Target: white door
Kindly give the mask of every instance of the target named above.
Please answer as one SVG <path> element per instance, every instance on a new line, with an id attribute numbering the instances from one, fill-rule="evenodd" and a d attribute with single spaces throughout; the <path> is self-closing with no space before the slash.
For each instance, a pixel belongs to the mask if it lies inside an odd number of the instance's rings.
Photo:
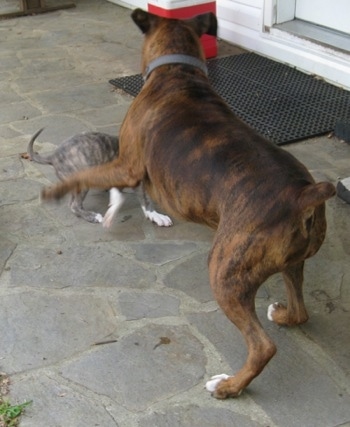
<path id="1" fill-rule="evenodd" d="M 350 34 L 350 0 L 295 0 L 295 18 L 310 22 L 339 31 Z"/>

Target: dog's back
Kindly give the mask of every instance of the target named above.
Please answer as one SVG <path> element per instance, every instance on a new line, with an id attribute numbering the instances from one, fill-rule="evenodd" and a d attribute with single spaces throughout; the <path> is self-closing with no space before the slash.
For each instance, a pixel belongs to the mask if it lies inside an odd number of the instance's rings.
<path id="1" fill-rule="evenodd" d="M 225 221 L 234 221 L 236 230 L 247 228 L 247 221 L 251 219 L 249 226 L 250 231 L 264 226 L 269 227 L 281 212 L 281 208 L 290 210 L 289 214 L 296 214 L 295 207 L 299 205 L 298 198 L 305 187 L 314 184 L 312 176 L 298 160 L 286 151 L 263 138 L 233 114 L 230 108 L 215 92 L 201 70 L 182 64 L 177 64 L 170 67 L 159 67 L 150 74 L 140 94 L 135 100 L 128 113 L 126 124 L 121 128 L 120 141 L 142 141 L 144 148 L 145 181 L 147 192 L 172 215 L 196 222 L 204 223 L 216 229 L 225 214 Z M 183 33 L 190 37 L 192 30 L 185 21 L 172 21 L 165 24 L 161 21 L 152 25 L 145 35 L 145 45 L 149 46 L 155 40 L 166 40 L 169 35 Z M 152 50 L 144 49 L 145 55 L 144 64 L 153 61 Z M 332 184 L 325 183 L 321 195 L 329 189 L 330 194 L 334 192 Z M 319 187 L 314 187 L 314 196 L 317 201 Z M 143 119 L 140 124 L 135 118 L 142 113 Z M 131 128 L 127 123 L 134 123 Z M 310 207 L 315 203 L 310 200 Z"/>

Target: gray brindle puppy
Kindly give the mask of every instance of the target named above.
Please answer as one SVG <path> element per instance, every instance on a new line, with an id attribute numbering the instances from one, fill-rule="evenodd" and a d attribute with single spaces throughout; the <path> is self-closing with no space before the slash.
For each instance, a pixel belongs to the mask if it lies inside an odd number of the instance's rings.
<path id="1" fill-rule="evenodd" d="M 70 175 L 78 171 L 109 162 L 118 157 L 119 147 L 119 143 L 118 138 L 105 133 L 95 132 L 89 132 L 76 135 L 66 140 L 52 153 L 44 157 L 35 152 L 33 146 L 36 139 L 44 129 L 42 128 L 34 134 L 29 143 L 27 149 L 28 154 L 33 161 L 41 164 L 48 164 L 53 166 L 57 176 L 60 180 L 64 180 Z M 109 227 L 112 223 L 114 217 L 122 204 L 124 198 L 120 190 L 113 188 L 110 191 L 110 199 L 109 208 L 104 217 L 100 213 L 84 210 L 83 206 L 83 202 L 89 190 L 83 190 L 78 193 L 72 193 L 69 204 L 72 211 L 75 215 L 93 223 L 103 223 L 104 227 Z M 136 193 L 141 205 L 142 210 L 146 218 L 160 226 L 171 226 L 172 222 L 170 218 L 155 211 L 152 202 L 144 190 L 142 184 L 136 189 Z"/>

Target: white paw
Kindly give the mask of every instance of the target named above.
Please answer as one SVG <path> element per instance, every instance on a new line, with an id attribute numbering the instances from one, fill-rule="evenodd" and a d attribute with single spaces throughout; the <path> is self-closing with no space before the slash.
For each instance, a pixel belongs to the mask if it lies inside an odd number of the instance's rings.
<path id="1" fill-rule="evenodd" d="M 95 216 L 95 222 L 98 223 L 102 223 L 103 221 L 103 216 L 99 213 L 98 212 Z"/>
<path id="2" fill-rule="evenodd" d="M 161 226 L 168 227 L 173 225 L 171 218 L 166 215 L 161 214 L 156 211 L 151 211 L 147 210 L 143 207 L 142 207 L 145 217 L 159 226 Z"/>
<path id="3" fill-rule="evenodd" d="M 103 223 L 103 227 L 110 227 L 117 212 L 118 212 L 122 205 L 124 201 L 124 197 L 121 192 L 117 189 L 115 188 L 111 188 L 110 191 L 110 198 L 109 207 L 103 218 L 102 223 Z"/>
<path id="4" fill-rule="evenodd" d="M 269 321 L 273 321 L 273 313 L 277 308 L 279 304 L 280 303 L 276 302 L 274 303 L 269 305 L 267 313 L 267 317 Z"/>
<path id="5" fill-rule="evenodd" d="M 225 374 L 219 374 L 219 375 L 212 376 L 210 380 L 206 382 L 205 388 L 210 392 L 213 393 L 216 389 L 217 386 L 220 382 L 221 381 L 226 379 L 229 378 L 229 375 Z"/>

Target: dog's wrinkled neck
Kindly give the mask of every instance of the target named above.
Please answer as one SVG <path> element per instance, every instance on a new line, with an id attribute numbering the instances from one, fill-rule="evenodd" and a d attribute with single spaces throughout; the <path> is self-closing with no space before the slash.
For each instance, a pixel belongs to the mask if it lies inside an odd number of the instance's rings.
<path id="1" fill-rule="evenodd" d="M 205 75 L 208 75 L 207 65 L 201 60 L 193 56 L 181 54 L 170 54 L 168 55 L 164 55 L 157 58 L 149 63 L 145 70 L 143 78 L 145 82 L 153 70 L 160 66 L 164 65 L 173 64 L 179 64 L 190 65 L 199 69 L 204 72 Z"/>

